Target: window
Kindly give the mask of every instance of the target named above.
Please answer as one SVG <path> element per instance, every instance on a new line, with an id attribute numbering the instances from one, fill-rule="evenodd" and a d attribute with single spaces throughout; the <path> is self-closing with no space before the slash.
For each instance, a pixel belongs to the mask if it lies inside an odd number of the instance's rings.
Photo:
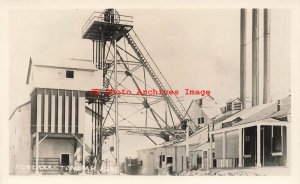
<path id="1" fill-rule="evenodd" d="M 199 125 L 204 123 L 205 122 L 205 118 L 203 117 L 199 117 L 201 118 L 197 118 L 198 124 Z"/>
<path id="2" fill-rule="evenodd" d="M 74 78 L 74 71 L 68 70 L 66 70 L 66 78 Z"/>
<path id="3" fill-rule="evenodd" d="M 201 117 L 201 123 L 204 123 L 204 117 Z"/>
<path id="4" fill-rule="evenodd" d="M 240 103 L 234 103 L 234 110 L 241 110 L 242 106 L 242 104 Z"/>
<path id="5" fill-rule="evenodd" d="M 232 111 L 232 103 L 227 103 L 226 106 L 227 111 Z"/>
<path id="6" fill-rule="evenodd" d="M 202 106 L 203 102 L 202 104 L 202 99 L 199 99 L 199 105 Z"/>
<path id="7" fill-rule="evenodd" d="M 162 168 L 162 155 L 159 155 L 159 168 Z"/>
<path id="8" fill-rule="evenodd" d="M 245 136 L 245 142 L 250 142 L 250 136 Z"/>
<path id="9" fill-rule="evenodd" d="M 272 140 L 272 150 L 273 154 L 275 152 L 282 152 L 282 142 L 281 127 L 279 126 L 273 126 L 272 135 L 273 133 Z"/>

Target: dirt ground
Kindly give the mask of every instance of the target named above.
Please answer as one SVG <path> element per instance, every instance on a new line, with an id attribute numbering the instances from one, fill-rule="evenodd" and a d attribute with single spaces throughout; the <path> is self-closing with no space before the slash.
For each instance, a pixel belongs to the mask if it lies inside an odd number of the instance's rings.
<path id="1" fill-rule="evenodd" d="M 205 170 L 201 169 L 195 170 L 182 172 L 179 176 L 286 176 L 290 174 L 290 169 L 286 167 L 263 167 L 259 168 L 242 168 L 236 169 L 236 168 L 216 169 Z"/>

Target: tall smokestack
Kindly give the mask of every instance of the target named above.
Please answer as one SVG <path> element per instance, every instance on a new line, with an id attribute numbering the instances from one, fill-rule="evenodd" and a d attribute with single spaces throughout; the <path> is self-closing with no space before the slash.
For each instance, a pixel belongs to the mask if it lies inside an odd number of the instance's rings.
<path id="1" fill-rule="evenodd" d="M 242 102 L 243 106 L 243 108 L 246 108 L 246 13 L 247 15 L 246 9 L 241 9 L 240 30 L 240 98 Z"/>
<path id="2" fill-rule="evenodd" d="M 259 10 L 257 9 L 253 9 L 252 12 L 252 106 L 256 106 L 259 105 Z"/>
<path id="3" fill-rule="evenodd" d="M 270 10 L 266 9 L 264 9 L 264 78 L 263 97 L 263 103 L 265 104 L 271 102 L 270 97 Z"/>

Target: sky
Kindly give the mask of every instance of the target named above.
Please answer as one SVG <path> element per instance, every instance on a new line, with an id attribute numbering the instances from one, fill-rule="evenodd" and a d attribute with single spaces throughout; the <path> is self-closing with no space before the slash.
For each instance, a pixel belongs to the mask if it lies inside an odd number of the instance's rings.
<path id="1" fill-rule="evenodd" d="M 207 89 L 222 107 L 227 100 L 239 96 L 240 22 L 240 10 L 236 9 L 220 10 L 216 9 L 194 10 L 149 10 L 135 9 L 131 10 L 121 9 L 120 14 L 134 16 L 134 29 L 168 81 L 174 89 L 183 90 L 187 88 L 192 89 Z M 92 59 L 92 46 L 90 41 L 82 39 L 81 28 L 94 10 L 11 10 L 9 15 L 10 27 L 10 62 L 10 113 L 17 106 L 29 100 L 30 87 L 25 84 L 29 60 L 31 56 L 34 63 L 43 63 L 52 62 L 58 64 L 70 58 Z M 286 10 L 271 10 L 271 51 L 270 55 L 271 65 L 271 96 L 274 101 L 290 94 L 291 83 L 290 70 L 290 12 Z M 144 142 L 150 143 L 145 137 L 137 139 L 132 136 L 123 136 L 130 144 L 121 144 L 121 151 L 122 157 L 129 156 L 135 157 L 135 150 L 145 147 Z M 251 98 L 251 10 L 248 10 L 247 25 L 247 96 Z M 260 40 L 260 99 L 262 103 L 263 61 L 263 36 Z M 198 96 L 184 96 L 183 102 L 186 106 Z M 263 34 L 263 12 L 260 11 L 260 36 Z"/>

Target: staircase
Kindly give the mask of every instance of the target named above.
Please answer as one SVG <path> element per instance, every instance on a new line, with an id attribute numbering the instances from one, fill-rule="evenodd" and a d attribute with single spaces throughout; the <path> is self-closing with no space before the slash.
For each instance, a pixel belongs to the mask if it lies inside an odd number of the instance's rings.
<path id="1" fill-rule="evenodd" d="M 142 53 L 133 39 L 130 35 L 129 32 L 125 32 L 123 35 L 127 40 L 129 44 L 130 44 L 134 51 L 136 53 L 140 60 L 143 65 L 144 66 L 159 89 L 160 90 L 166 90 L 162 83 L 159 79 Z M 171 97 L 167 94 L 163 94 L 164 99 L 165 99 L 176 115 L 181 122 L 182 120 L 183 122 L 184 118 L 180 111 L 176 105 Z"/>

